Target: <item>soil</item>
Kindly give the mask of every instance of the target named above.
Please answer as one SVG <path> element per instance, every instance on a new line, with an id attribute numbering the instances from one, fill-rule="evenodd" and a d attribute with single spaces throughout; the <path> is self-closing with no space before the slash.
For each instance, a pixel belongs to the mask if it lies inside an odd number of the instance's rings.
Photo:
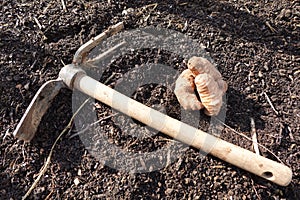
<path id="1" fill-rule="evenodd" d="M 149 172 L 132 173 L 112 167 L 114 160 L 109 163 L 96 158 L 92 152 L 88 150 L 81 136 L 70 137 L 83 129 L 78 124 L 65 134 L 55 147 L 49 168 L 30 195 L 28 199 L 275 199 L 300 199 L 300 86 L 299 28 L 300 2 L 295 0 L 271 1 L 238 0 L 168 1 L 159 2 L 151 1 L 88 1 L 84 0 L 72 1 L 18 1 L 1 1 L 0 38 L 0 92 L 0 124 L 1 128 L 0 137 L 0 199 L 21 199 L 33 183 L 45 161 L 56 138 L 68 123 L 72 115 L 72 92 L 66 89 L 62 90 L 42 120 L 35 138 L 29 143 L 14 139 L 12 133 L 34 95 L 42 84 L 49 80 L 57 78 L 60 69 L 65 64 L 71 63 L 74 53 L 85 42 L 118 22 L 124 21 L 126 31 L 151 26 L 172 29 L 196 40 L 214 61 L 229 86 L 227 93 L 226 124 L 232 128 L 222 126 L 220 138 L 252 151 L 252 142 L 245 139 L 236 133 L 232 129 L 251 137 L 250 117 L 254 119 L 259 142 L 268 148 L 288 166 L 293 170 L 293 181 L 286 187 L 279 186 L 236 167 L 210 155 L 204 156 L 196 149 L 174 142 L 182 151 L 181 156 L 166 164 L 163 168 Z M 105 135 L 110 143 L 133 152 L 154 152 L 172 142 L 172 139 L 146 127 L 137 121 L 128 121 L 128 117 L 118 113 L 100 102 L 90 101 L 99 114 L 98 118 L 109 116 L 97 124 L 94 131 L 102 132 L 93 139 L 98 142 Z M 186 67 L 186 61 L 178 55 L 158 49 L 140 49 L 126 54 L 112 61 L 103 75 L 98 79 L 111 87 L 116 87 L 125 73 L 145 63 L 165 63 L 181 73 Z M 131 97 L 149 106 L 155 106 L 159 110 L 175 118 L 180 119 L 180 106 L 171 90 L 161 84 L 152 84 L 139 87 Z M 210 119 L 201 112 L 197 129 L 208 130 Z M 109 146 L 98 146 L 95 151 L 111 153 Z M 132 123 L 138 124 L 139 130 L 137 135 L 129 134 L 132 129 Z M 274 155 L 261 148 L 261 155 L 275 160 Z M 187 122 L 193 124 L 195 119 L 191 117 Z M 140 164 L 150 170 L 148 165 L 140 161 Z M 79 114 L 78 121 L 87 117 Z M 117 126 L 112 122 L 117 121 L 121 124 Z M 114 112 L 116 116 L 110 116 Z"/>

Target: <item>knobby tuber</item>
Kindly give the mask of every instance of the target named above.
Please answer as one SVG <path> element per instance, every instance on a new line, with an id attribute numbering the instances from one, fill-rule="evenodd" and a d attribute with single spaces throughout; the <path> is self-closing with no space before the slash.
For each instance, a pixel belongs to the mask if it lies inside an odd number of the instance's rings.
<path id="1" fill-rule="evenodd" d="M 188 69 L 184 70 L 180 75 L 176 81 L 176 84 L 174 92 L 179 102 L 185 110 L 199 110 L 205 107 L 205 114 L 212 116 L 218 115 L 220 111 L 222 104 L 222 97 L 225 93 L 227 89 L 227 84 L 222 78 L 222 76 L 219 71 L 215 68 L 213 64 L 206 59 L 201 57 L 191 57 L 188 62 Z M 200 99 L 198 99 L 196 94 L 195 89 L 199 95 Z"/>
<path id="2" fill-rule="evenodd" d="M 179 102 L 185 110 L 199 110 L 203 108 L 204 108 L 203 104 L 199 101 L 194 91 L 195 90 L 194 75 L 188 68 L 181 73 L 176 82 L 176 85 L 174 93 L 176 95 Z"/>

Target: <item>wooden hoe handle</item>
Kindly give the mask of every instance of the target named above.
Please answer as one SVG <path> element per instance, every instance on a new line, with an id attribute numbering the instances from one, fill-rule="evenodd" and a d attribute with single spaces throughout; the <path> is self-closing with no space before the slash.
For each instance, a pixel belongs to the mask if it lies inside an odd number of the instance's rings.
<path id="1" fill-rule="evenodd" d="M 71 75 L 70 71 L 74 71 L 74 65 L 69 65 L 61 70 L 60 77 L 71 89 L 77 89 L 82 92 L 123 113 L 129 116 L 178 140 L 210 154 L 236 166 L 275 183 L 282 186 L 288 185 L 291 181 L 292 177 L 292 172 L 290 168 L 282 164 L 258 155 L 250 151 L 223 140 L 168 116 L 132 99 L 97 81 L 88 76 L 79 68 Z"/>

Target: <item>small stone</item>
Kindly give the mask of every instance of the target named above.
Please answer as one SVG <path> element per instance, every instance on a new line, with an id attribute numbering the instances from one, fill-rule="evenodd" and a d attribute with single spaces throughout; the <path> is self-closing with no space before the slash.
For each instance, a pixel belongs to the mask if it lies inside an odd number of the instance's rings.
<path id="1" fill-rule="evenodd" d="M 80 176 L 82 175 L 81 169 L 79 169 L 77 173 L 79 177 Z"/>
<path id="2" fill-rule="evenodd" d="M 17 89 L 21 89 L 22 88 L 22 84 L 17 84 L 16 87 Z"/>
<path id="3" fill-rule="evenodd" d="M 267 64 L 266 64 L 263 66 L 266 71 L 269 71 L 269 68 Z"/>
<path id="4" fill-rule="evenodd" d="M 5 193 L 7 193 L 5 189 L 4 189 L 0 191 L 0 194 L 5 195 L 7 194 Z"/>
<path id="5" fill-rule="evenodd" d="M 171 188 L 167 188 L 165 192 L 166 195 L 168 195 L 172 193 L 173 189 Z"/>
<path id="6" fill-rule="evenodd" d="M 271 81 L 273 83 L 277 82 L 276 81 L 276 79 L 272 78 Z"/>
<path id="7" fill-rule="evenodd" d="M 233 171 L 231 175 L 231 177 L 232 177 L 236 176 L 237 172 L 235 171 Z"/>
<path id="8" fill-rule="evenodd" d="M 129 8 L 127 9 L 122 11 L 122 15 L 126 15 L 130 14 L 134 12 L 134 9 L 133 8 Z"/>
<path id="9" fill-rule="evenodd" d="M 80 182 L 78 178 L 77 177 L 74 179 L 74 183 L 76 186 L 79 185 Z"/>
<path id="10" fill-rule="evenodd" d="M 263 74 L 260 70 L 258 73 L 258 77 L 262 78 L 263 76 Z"/>
<path id="11" fill-rule="evenodd" d="M 24 84 L 24 89 L 27 90 L 29 90 L 29 87 L 30 83 L 28 82 L 25 86 Z"/>
<path id="12" fill-rule="evenodd" d="M 284 14 L 284 17 L 289 18 L 292 16 L 292 10 L 288 9 L 287 9 Z"/>

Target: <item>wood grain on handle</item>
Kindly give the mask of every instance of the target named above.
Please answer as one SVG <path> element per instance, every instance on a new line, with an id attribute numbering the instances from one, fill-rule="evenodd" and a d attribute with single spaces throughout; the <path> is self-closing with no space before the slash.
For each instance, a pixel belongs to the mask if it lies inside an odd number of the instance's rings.
<path id="1" fill-rule="evenodd" d="M 292 172 L 290 168 L 282 164 L 258 155 L 252 152 L 230 143 L 193 127 L 142 104 L 99 82 L 84 74 L 79 74 L 74 81 L 74 87 L 84 93 L 125 114 L 178 140 L 199 149 L 245 170 L 271 181 L 279 185 L 286 186 L 291 182 L 292 176 Z"/>

